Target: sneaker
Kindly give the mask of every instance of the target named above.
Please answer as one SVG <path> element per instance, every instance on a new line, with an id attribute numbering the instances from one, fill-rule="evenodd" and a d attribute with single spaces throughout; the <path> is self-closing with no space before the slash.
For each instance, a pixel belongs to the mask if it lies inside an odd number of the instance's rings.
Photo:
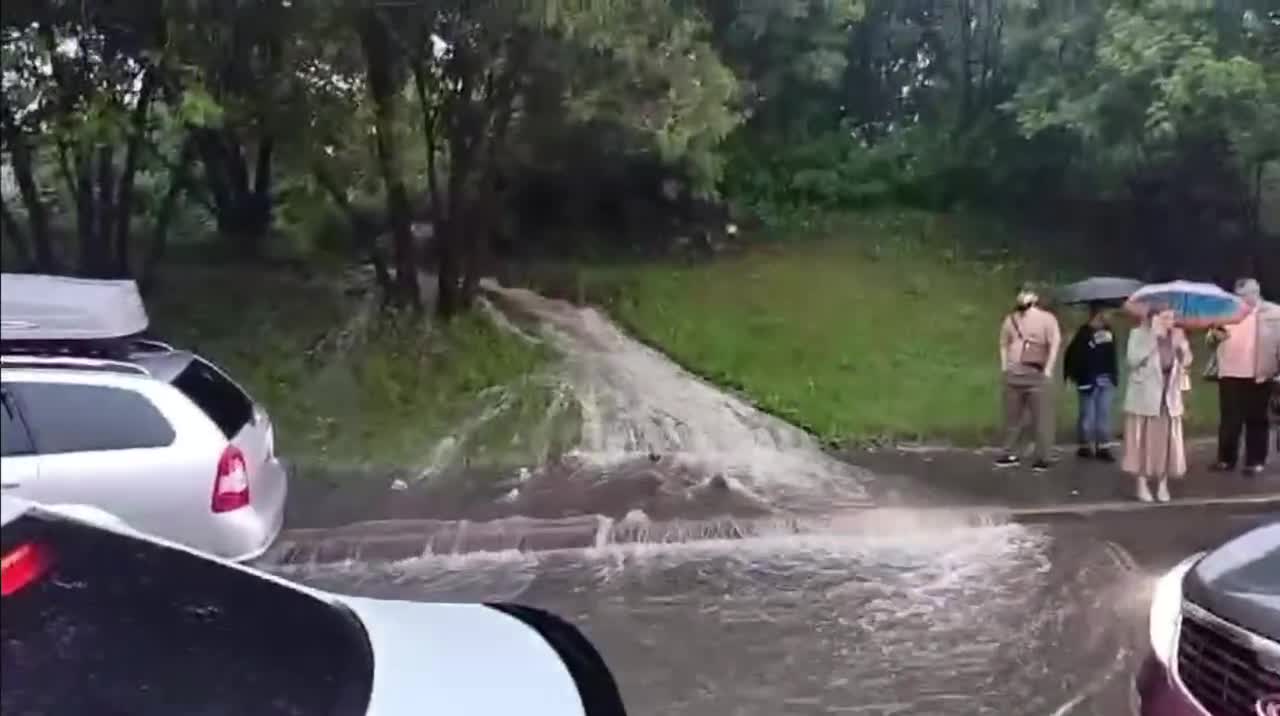
<path id="1" fill-rule="evenodd" d="M 1050 463 L 1045 460 L 1036 460 L 1032 465 L 1033 471 L 1038 472 L 1044 472 L 1049 470 L 1051 466 Z"/>
<path id="2" fill-rule="evenodd" d="M 995 462 L 996 468 L 1015 467 L 1021 464 L 1021 459 L 1015 455 L 1006 455 L 999 458 Z"/>
<path id="3" fill-rule="evenodd" d="M 1112 452 L 1107 448 L 1100 448 L 1096 454 L 1096 458 L 1101 461 L 1109 463 L 1114 463 L 1116 459 Z"/>
<path id="4" fill-rule="evenodd" d="M 1137 478 L 1137 485 L 1136 496 L 1139 501 L 1146 503 L 1153 502 L 1153 497 L 1150 491 L 1147 479 L 1143 478 Z"/>
<path id="5" fill-rule="evenodd" d="M 1232 472 L 1235 468 L 1236 465 L 1221 461 L 1214 464 L 1211 468 L 1212 471 L 1217 472 Z"/>
<path id="6" fill-rule="evenodd" d="M 1264 465 L 1249 465 L 1244 468 L 1243 473 L 1246 477 L 1255 477 L 1260 476 L 1264 470 Z"/>
<path id="7" fill-rule="evenodd" d="M 1171 498 L 1168 488 L 1168 480 L 1160 480 L 1155 497 L 1158 502 L 1165 503 L 1169 502 Z"/>
<path id="8" fill-rule="evenodd" d="M 1085 459 L 1090 459 L 1096 456 L 1092 449 L 1088 447 L 1082 446 L 1077 450 L 1076 454 L 1078 458 Z"/>

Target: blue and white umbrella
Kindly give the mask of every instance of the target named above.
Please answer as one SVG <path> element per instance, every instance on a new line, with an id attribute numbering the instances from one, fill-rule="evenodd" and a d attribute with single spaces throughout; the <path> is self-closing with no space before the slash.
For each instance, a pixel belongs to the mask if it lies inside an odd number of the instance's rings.
<path id="1" fill-rule="evenodd" d="M 1213 284 L 1184 281 L 1175 281 L 1168 283 L 1147 285 L 1132 294 L 1125 305 L 1131 312 L 1140 317 L 1148 316 L 1153 306 L 1175 311 L 1179 325 L 1191 328 L 1205 328 L 1239 323 L 1248 316 L 1250 308 L 1241 298 Z"/>

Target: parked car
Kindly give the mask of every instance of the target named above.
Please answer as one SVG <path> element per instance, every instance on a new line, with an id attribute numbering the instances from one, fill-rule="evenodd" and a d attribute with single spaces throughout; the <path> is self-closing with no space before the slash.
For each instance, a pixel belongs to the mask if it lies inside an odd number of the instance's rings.
<path id="1" fill-rule="evenodd" d="M 1280 520 L 1253 530 L 1212 551 L 1191 556 L 1162 577 L 1155 588 L 1150 615 L 1150 650 L 1136 681 L 1143 716 L 1280 716 Z"/>
<path id="2" fill-rule="evenodd" d="M 611 672 L 591 643 L 572 625 L 544 611 L 515 605 L 421 603 L 348 597 L 312 589 L 139 532 L 99 510 L 39 506 L 23 500 L 0 498 L 0 552 L 3 556 L 0 620 L 0 714 L 227 714 L 502 716 L 623 716 L 624 708 Z"/>
<path id="3" fill-rule="evenodd" d="M 138 337 L 148 324 L 135 284 L 125 281 L 89 281 L 57 277 L 4 274 L 0 317 L 0 481 L 5 493 L 47 503 L 79 503 L 100 507 L 140 529 L 234 560 L 249 560 L 265 551 L 282 527 L 288 477 L 274 450 L 274 428 L 265 410 L 211 362 L 190 352 Z"/>

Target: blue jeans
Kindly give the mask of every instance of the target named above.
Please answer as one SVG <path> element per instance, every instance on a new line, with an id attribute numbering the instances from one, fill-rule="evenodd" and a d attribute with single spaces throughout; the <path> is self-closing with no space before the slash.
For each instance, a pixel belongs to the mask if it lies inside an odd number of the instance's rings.
<path id="1" fill-rule="evenodd" d="M 1079 389 L 1079 406 L 1078 431 L 1079 443 L 1083 446 L 1103 446 L 1111 440 L 1111 417 L 1113 398 L 1116 388 L 1109 377 L 1099 377 L 1094 386 L 1084 386 Z"/>

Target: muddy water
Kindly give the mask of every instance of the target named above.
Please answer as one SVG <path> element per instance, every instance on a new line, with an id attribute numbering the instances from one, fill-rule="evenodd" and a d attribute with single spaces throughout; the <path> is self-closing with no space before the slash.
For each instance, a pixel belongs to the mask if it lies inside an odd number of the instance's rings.
<path id="1" fill-rule="evenodd" d="M 579 623 L 603 652 L 620 682 L 630 713 L 643 715 L 914 714 L 1122 714 L 1128 711 L 1123 684 L 1139 633 L 1137 611 L 1145 585 L 1100 543 L 1076 537 L 1065 538 L 1045 528 L 1007 525 L 916 530 L 879 537 L 868 535 L 784 535 L 541 552 L 500 552 L 422 558 L 381 565 L 354 563 L 277 567 L 284 573 L 317 586 L 378 597 L 423 600 L 514 600 L 551 609 Z"/>
<path id="2" fill-rule="evenodd" d="M 965 511 L 890 509 L 879 499 L 897 485 L 828 456 L 810 436 L 695 378 L 663 356 L 629 338 L 599 313 L 524 291 L 487 287 L 504 313 L 564 354 L 561 378 L 580 410 L 583 426 L 580 448 L 553 465 L 536 466 L 500 501 L 443 512 L 424 512 L 422 504 L 399 516 L 438 517 L 313 530 L 293 530 L 264 562 L 271 569 L 313 585 L 347 593 L 414 600 L 515 601 L 549 608 L 583 626 L 615 671 L 631 713 L 643 716 L 772 716 L 796 714 L 991 714 L 1001 716 L 1128 713 L 1127 675 L 1141 640 L 1143 603 L 1149 583 L 1102 541 L 1060 527 L 997 524 Z"/>
<path id="3" fill-rule="evenodd" d="M 578 402 L 583 424 L 580 448 L 573 457 L 586 462 L 606 477 L 611 469 L 646 457 L 661 464 L 663 475 L 679 475 L 687 483 L 719 476 L 745 497 L 783 509 L 828 509 L 868 503 L 869 473 L 827 455 L 810 435 L 691 375 L 662 354 L 632 339 L 597 310 L 546 298 L 529 291 L 487 285 L 490 295 L 502 310 L 535 326 L 564 356 L 564 378 Z"/>

